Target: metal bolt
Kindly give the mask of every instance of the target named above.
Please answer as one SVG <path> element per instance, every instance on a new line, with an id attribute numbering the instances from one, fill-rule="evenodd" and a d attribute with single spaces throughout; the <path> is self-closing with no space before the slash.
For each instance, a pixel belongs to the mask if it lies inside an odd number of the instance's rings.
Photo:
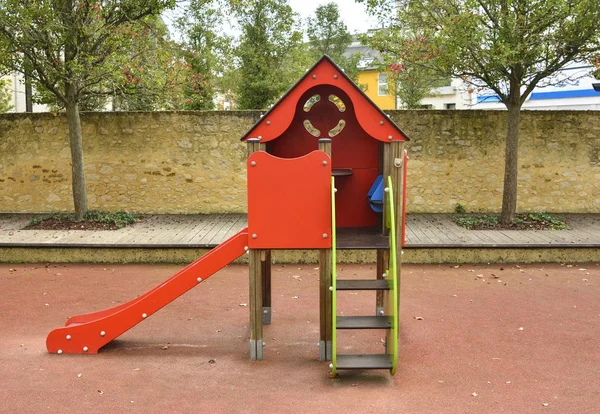
<path id="1" fill-rule="evenodd" d="M 266 346 L 266 342 L 263 342 L 262 345 L 263 347 Z"/>
<path id="2" fill-rule="evenodd" d="M 198 277 L 197 280 L 198 283 L 202 282 L 202 278 L 200 277 Z"/>
<path id="3" fill-rule="evenodd" d="M 392 140 L 393 138 L 390 134 L 388 137 L 389 140 Z"/>
<path id="4" fill-rule="evenodd" d="M 66 339 L 69 340 L 71 339 L 71 335 L 66 335 Z"/>
<path id="5" fill-rule="evenodd" d="M 244 246 L 244 250 L 247 251 L 249 250 L 249 247 L 248 246 Z"/>
<path id="6" fill-rule="evenodd" d="M 251 238 L 252 237 L 254 239 L 258 238 L 257 237 L 257 234 L 252 234 Z"/>
<path id="7" fill-rule="evenodd" d="M 58 355 L 59 353 L 59 355 L 63 353 L 63 352 L 60 348 L 57 352 Z"/>
<path id="8" fill-rule="evenodd" d="M 254 161 L 252 161 L 251 164 L 251 166 L 256 166 L 256 162 Z"/>
<path id="9" fill-rule="evenodd" d="M 405 254 L 404 253 L 404 251 L 401 251 L 401 255 Z"/>
<path id="10" fill-rule="evenodd" d="M 84 352 L 87 352 L 88 351 L 88 347 L 86 346 L 84 346 L 83 349 Z"/>
<path id="11" fill-rule="evenodd" d="M 328 162 L 324 160 L 323 162 L 322 160 L 322 165 L 325 166 L 329 163 Z"/>
<path id="12" fill-rule="evenodd" d="M 329 365 L 329 368 L 333 368 L 333 364 L 331 362 Z"/>
<path id="13" fill-rule="evenodd" d="M 380 125 L 384 125 L 384 121 L 382 119 L 380 122 Z"/>
<path id="14" fill-rule="evenodd" d="M 268 310 L 264 309 L 266 310 L 263 310 L 264 315 L 265 314 L 268 314 Z"/>
<path id="15" fill-rule="evenodd" d="M 329 289 L 329 291 L 333 291 L 333 286 L 330 286 Z"/>
<path id="16" fill-rule="evenodd" d="M 272 123 L 269 121 L 267 121 L 266 124 L 268 126 Z"/>
<path id="17" fill-rule="evenodd" d="M 312 79 L 316 79 L 317 77 L 314 73 L 312 76 Z"/>
<path id="18" fill-rule="evenodd" d="M 334 74 L 333 77 L 334 79 L 338 79 L 338 75 L 336 74 Z"/>
<path id="19" fill-rule="evenodd" d="M 106 334 L 105 331 L 101 331 L 100 334 L 103 338 Z"/>
<path id="20" fill-rule="evenodd" d="M 262 139 L 262 136 L 260 136 L 256 137 L 260 140 Z M 391 138 L 390 137 L 390 139 L 391 139 Z"/>
<path id="21" fill-rule="evenodd" d="M 337 188 L 334 188 L 334 193 L 338 192 L 337 191 Z"/>
<path id="22" fill-rule="evenodd" d="M 315 344 L 318 346 L 316 347 L 320 347 L 320 343 Z"/>
<path id="23" fill-rule="evenodd" d="M 385 187 L 384 190 L 385 192 L 389 192 L 389 187 Z"/>
<path id="24" fill-rule="evenodd" d="M 322 236 L 324 239 L 328 238 L 328 234 L 326 233 L 325 232 Z"/>
<path id="25" fill-rule="evenodd" d="M 142 318 L 145 318 L 143 319 L 147 318 L 147 314 L 145 313 L 143 313 L 142 316 Z"/>
<path id="26" fill-rule="evenodd" d="M 385 278 L 389 275 L 387 273 L 383 273 L 382 276 L 382 278 Z"/>
<path id="27" fill-rule="evenodd" d="M 380 310 L 379 313 L 379 315 L 384 315 L 384 311 L 382 310 Z"/>

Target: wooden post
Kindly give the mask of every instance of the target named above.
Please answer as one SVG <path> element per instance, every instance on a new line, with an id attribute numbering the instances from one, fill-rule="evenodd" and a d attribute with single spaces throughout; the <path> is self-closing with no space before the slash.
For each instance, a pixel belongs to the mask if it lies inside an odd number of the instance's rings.
<path id="1" fill-rule="evenodd" d="M 264 325 L 270 325 L 272 320 L 271 288 L 271 266 L 272 262 L 271 255 L 271 250 L 261 250 L 263 254 L 261 256 L 262 287 L 262 321 Z"/>
<path id="2" fill-rule="evenodd" d="M 262 264 L 266 262 L 266 251 L 259 249 L 251 249 L 249 252 L 249 295 L 250 329 L 250 360 L 263 360 L 263 324 L 264 288 L 265 266 Z M 248 158 L 252 153 L 260 150 L 260 140 L 255 138 L 249 138 L 247 142 Z M 270 288 L 270 279 L 268 284 Z"/>
<path id="3" fill-rule="evenodd" d="M 391 143 L 383 143 L 382 170 L 384 185 L 387 185 L 387 177 L 391 175 L 393 160 L 391 157 Z M 389 267 L 389 250 L 377 250 L 377 270 L 376 279 L 383 279 L 383 275 Z M 384 291 L 376 291 L 376 315 L 380 315 L 380 313 L 384 308 Z M 386 226 L 387 204 L 384 199 L 382 218 L 382 233 L 385 237 L 390 233 Z M 383 195 L 387 198 L 387 193 Z"/>
<path id="4" fill-rule="evenodd" d="M 263 325 L 270 325 L 272 321 L 271 287 L 271 266 L 272 262 L 271 257 L 271 250 L 263 250 L 264 254 L 261 257 L 262 279 L 262 290 L 263 294 L 262 299 L 262 321 Z M 258 150 L 262 151 L 266 151 L 266 143 L 259 142 Z"/>
<path id="5" fill-rule="evenodd" d="M 320 292 L 320 330 L 319 353 L 319 360 L 324 361 L 331 360 L 332 354 L 332 317 L 336 317 L 332 313 L 332 293 L 329 289 L 332 285 L 332 260 L 331 249 L 319 249 L 319 256 Z M 320 138 L 318 144 L 318 149 L 325 152 L 331 157 L 331 139 L 327 138 Z"/>
<path id="6" fill-rule="evenodd" d="M 377 272 L 376 279 L 383 279 L 383 275 L 389 268 L 389 250 L 383 249 L 377 249 L 377 255 L 376 272 Z M 375 315 L 377 316 L 381 315 L 384 310 L 384 291 L 380 290 L 376 290 L 376 304 Z"/>
<path id="7" fill-rule="evenodd" d="M 261 256 L 263 251 L 259 249 L 251 249 L 249 252 L 249 257 L 250 291 L 249 295 L 250 309 L 250 360 L 254 361 L 259 360 L 263 360 L 263 344 L 262 303 L 262 277 Z"/>
<path id="8" fill-rule="evenodd" d="M 396 258 L 398 277 L 398 289 L 397 293 L 398 297 L 398 314 L 399 316 L 400 304 L 401 278 L 402 241 L 403 194 L 404 162 L 404 142 L 400 141 L 395 141 L 391 143 L 391 153 L 392 167 L 391 174 L 394 192 L 394 204 L 396 221 L 395 219 L 396 229 L 395 228 L 396 241 Z"/>

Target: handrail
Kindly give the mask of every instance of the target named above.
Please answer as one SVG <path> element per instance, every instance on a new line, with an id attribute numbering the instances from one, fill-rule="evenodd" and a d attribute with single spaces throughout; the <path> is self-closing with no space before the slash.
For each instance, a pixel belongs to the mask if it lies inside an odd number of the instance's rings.
<path id="1" fill-rule="evenodd" d="M 332 232 L 331 230 L 332 238 L 332 281 L 332 297 L 331 301 L 332 305 L 332 360 L 331 367 L 332 371 L 331 374 L 334 378 L 336 374 L 337 354 L 336 340 L 337 336 L 336 319 L 337 319 L 336 304 L 337 257 L 336 248 L 336 224 L 335 215 L 336 211 L 335 206 L 335 179 L 332 175 L 331 180 L 331 196 L 332 216 L 331 220 Z"/>
<path id="2" fill-rule="evenodd" d="M 398 298 L 397 261 L 396 230 L 394 211 L 393 190 L 392 180 L 390 176 L 387 177 L 387 187 L 385 190 L 387 193 L 388 209 L 387 207 L 388 216 L 386 221 L 389 227 L 390 249 L 390 268 L 387 273 L 387 279 L 389 287 L 388 299 L 392 298 L 390 304 L 388 300 L 388 308 L 391 304 L 391 312 L 387 312 L 391 320 L 392 329 L 387 338 L 387 351 L 392 367 L 390 370 L 391 375 L 395 374 L 397 368 L 398 354 L 398 337 L 399 321 Z"/>

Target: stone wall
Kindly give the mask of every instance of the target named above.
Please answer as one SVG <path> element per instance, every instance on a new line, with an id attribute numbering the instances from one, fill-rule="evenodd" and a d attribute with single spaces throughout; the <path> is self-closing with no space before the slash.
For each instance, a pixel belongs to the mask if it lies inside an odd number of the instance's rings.
<path id="1" fill-rule="evenodd" d="M 146 213 L 190 213 L 245 212 L 246 206 L 245 145 L 238 140 L 260 116 L 260 111 L 239 112 L 86 113 L 82 115 L 86 174 L 90 209 L 109 211 L 125 210 Z M 409 136 L 409 212 L 451 212 L 458 202 L 471 211 L 499 211 L 501 203 L 506 112 L 498 111 L 393 111 L 390 116 Z M 600 212 L 600 112 L 540 111 L 523 113 L 521 119 L 518 209 L 522 211 Z M 70 158 L 66 121 L 63 115 L 41 114 L 0 114 L 0 212 L 42 212 L 71 211 Z"/>

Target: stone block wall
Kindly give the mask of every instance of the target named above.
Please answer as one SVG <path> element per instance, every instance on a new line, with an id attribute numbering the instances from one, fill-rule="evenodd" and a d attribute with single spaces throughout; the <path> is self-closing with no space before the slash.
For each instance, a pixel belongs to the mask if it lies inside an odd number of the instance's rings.
<path id="1" fill-rule="evenodd" d="M 90 209 L 107 211 L 123 210 L 144 213 L 225 213 L 246 211 L 246 146 L 238 140 L 261 115 L 258 111 L 231 112 L 83 113 L 82 118 L 86 174 Z M 408 212 L 451 212 L 457 203 L 465 206 L 469 212 L 499 211 L 501 204 L 506 113 L 501 111 L 392 111 L 389 116 L 408 134 L 409 168 Z M 572 111 L 525 111 L 521 118 L 518 207 L 519 211 L 600 212 L 600 113 Z M 52 212 L 72 210 L 70 154 L 66 121 L 63 114 L 0 114 L 0 212 Z"/>

